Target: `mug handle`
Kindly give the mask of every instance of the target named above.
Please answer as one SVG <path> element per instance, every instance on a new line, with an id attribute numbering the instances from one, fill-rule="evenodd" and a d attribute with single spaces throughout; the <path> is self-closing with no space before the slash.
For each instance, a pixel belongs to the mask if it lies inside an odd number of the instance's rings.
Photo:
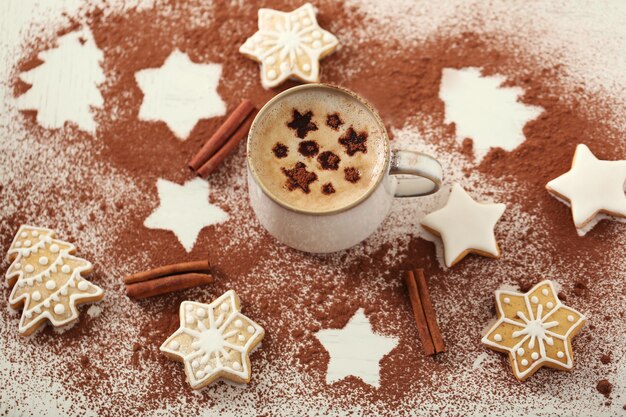
<path id="1" fill-rule="evenodd" d="M 411 197 L 428 195 L 437 192 L 441 187 L 443 176 L 443 171 L 439 162 L 431 156 L 418 152 L 402 150 L 392 150 L 391 156 L 390 175 L 397 176 L 397 186 L 394 197 Z"/>

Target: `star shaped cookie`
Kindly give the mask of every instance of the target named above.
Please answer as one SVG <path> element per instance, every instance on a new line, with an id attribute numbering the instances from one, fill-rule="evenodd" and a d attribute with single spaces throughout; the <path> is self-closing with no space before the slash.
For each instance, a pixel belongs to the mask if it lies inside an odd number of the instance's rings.
<path id="1" fill-rule="evenodd" d="M 485 256 L 497 258 L 500 256 L 500 250 L 497 244 L 494 233 L 495 225 L 505 211 L 505 204 L 498 204 L 478 203 L 469 196 L 460 185 L 454 184 L 448 200 L 444 207 L 424 217 L 421 222 L 425 229 L 432 233 L 441 237 L 444 247 L 444 259 L 446 267 L 451 267 L 470 253 L 474 253 Z"/>
<path id="2" fill-rule="evenodd" d="M 220 377 L 239 383 L 248 383 L 251 376 L 251 367 L 248 354 L 260 343 L 264 336 L 264 329 L 240 312 L 240 301 L 234 290 L 229 290 L 210 304 L 187 301 L 180 304 L 180 328 L 163 343 L 160 349 L 164 354 L 174 360 L 182 362 L 190 385 L 195 389 L 202 389 Z"/>
<path id="3" fill-rule="evenodd" d="M 498 320 L 486 333 L 481 342 L 493 350 L 508 353 L 515 377 L 522 382 L 543 366 L 569 371 L 573 366 L 573 357 L 571 339 L 580 331 L 586 320 L 582 314 L 562 304 L 557 295 L 552 281 L 546 280 L 536 285 L 525 294 L 499 290 L 495 292 Z"/>
<path id="4" fill-rule="evenodd" d="M 579 144 L 576 149 L 571 168 L 568 172 L 547 183 L 546 188 L 554 196 L 568 202 L 571 207 L 572 215 L 575 226 L 580 234 L 584 234 L 586 230 L 581 229 L 589 229 L 595 225 L 596 216 L 601 213 L 619 217 L 626 218 L 626 196 L 625 192 L 626 174 L 626 160 L 607 161 L 597 159 L 585 144 Z"/>
<path id="5" fill-rule="evenodd" d="M 283 12 L 271 9 L 261 8 L 258 12 L 258 31 L 252 36 L 246 40 L 238 51 L 261 64 L 261 82 L 264 88 L 269 89 L 277 86 L 289 78 L 293 78 L 306 82 L 319 82 L 319 60 L 334 51 L 339 43 L 335 36 L 318 25 L 314 8 L 308 3 L 291 12 Z"/>

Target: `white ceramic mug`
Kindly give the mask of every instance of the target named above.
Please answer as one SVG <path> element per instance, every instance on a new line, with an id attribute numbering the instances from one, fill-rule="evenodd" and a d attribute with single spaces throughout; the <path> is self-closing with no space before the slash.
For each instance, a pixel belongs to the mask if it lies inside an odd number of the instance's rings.
<path id="1" fill-rule="evenodd" d="M 249 131 L 247 146 L 248 187 L 251 205 L 261 225 L 278 240 L 291 247 L 302 251 L 314 253 L 329 253 L 349 248 L 363 241 L 377 229 L 390 210 L 394 197 L 411 197 L 427 195 L 435 192 L 440 188 L 442 180 L 442 169 L 438 161 L 427 155 L 417 152 L 405 150 L 390 150 L 388 137 L 384 124 L 372 106 L 356 94 L 343 88 L 321 84 L 306 84 L 289 89 L 272 98 L 258 113 Z M 250 156 L 250 144 L 255 136 L 255 129 L 275 102 L 290 94 L 297 94 L 308 89 L 332 89 L 362 103 L 371 113 L 384 135 L 386 158 L 385 167 L 379 179 L 366 194 L 353 205 L 334 211 L 322 213 L 309 212 L 290 207 L 275 197 L 260 182 Z"/>

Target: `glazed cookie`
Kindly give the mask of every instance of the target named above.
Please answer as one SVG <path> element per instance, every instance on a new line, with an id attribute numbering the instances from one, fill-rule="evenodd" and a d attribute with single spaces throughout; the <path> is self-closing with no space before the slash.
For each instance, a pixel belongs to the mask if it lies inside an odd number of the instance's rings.
<path id="1" fill-rule="evenodd" d="M 568 172 L 547 183 L 546 188 L 554 196 L 570 204 L 574 223 L 580 235 L 585 233 L 584 229 L 593 227 L 596 216 L 601 213 L 618 217 L 626 218 L 626 196 L 624 187 L 626 182 L 626 160 L 607 161 L 597 159 L 586 145 L 580 143 L 576 149 L 571 168 Z"/>
<path id="2" fill-rule="evenodd" d="M 582 314 L 562 304 L 554 288 L 552 281 L 546 280 L 536 285 L 525 294 L 499 290 L 495 292 L 498 320 L 486 333 L 481 342 L 494 351 L 507 352 L 515 377 L 521 381 L 527 379 L 543 366 L 564 370 L 571 370 L 573 366 L 573 356 L 571 340 L 581 329 L 586 319 Z"/>
<path id="3" fill-rule="evenodd" d="M 322 29 L 317 23 L 315 11 L 312 5 L 308 3 L 291 12 L 284 12 L 263 8 L 258 10 L 258 31 L 252 36 L 246 40 L 239 50 L 243 54 L 261 64 L 261 81 L 264 88 L 268 89 L 277 86 L 289 78 L 293 78 L 306 82 L 319 82 L 319 60 L 333 52 L 338 44 L 337 38 L 329 32 Z"/>
<path id="4" fill-rule="evenodd" d="M 494 229 L 496 224 L 504 212 L 506 207 L 504 204 L 497 204 L 479 203 L 473 200 L 459 184 L 454 184 L 447 202 L 444 207 L 424 217 L 421 223 L 426 230 L 442 238 L 444 249 L 444 259 L 446 267 L 451 267 L 470 253 L 474 253 L 484 256 L 498 258 L 501 254 L 495 238 Z"/>
<path id="5" fill-rule="evenodd" d="M 184 370 L 193 389 L 201 389 L 219 378 L 223 378 L 240 383 L 248 383 L 251 377 L 250 352 L 260 343 L 264 336 L 264 329 L 241 313 L 239 298 L 233 290 L 229 290 L 210 304 L 206 304 L 188 301 L 183 302 L 180 307 L 180 328 L 165 341 L 159 349 L 171 359 L 184 363 Z"/>
<path id="6" fill-rule="evenodd" d="M 78 319 L 77 305 L 102 299 L 104 293 L 102 289 L 86 280 L 82 276 L 91 273 L 92 264 L 84 259 L 73 256 L 77 248 L 70 243 L 55 239 L 55 232 L 49 229 L 24 225 L 20 227 L 9 249 L 7 256 L 11 264 L 6 274 L 8 285 L 13 287 L 9 299 L 10 306 L 15 309 L 23 307 L 18 331 L 24 335 L 29 335 L 48 320 L 55 326 L 64 326 Z"/>

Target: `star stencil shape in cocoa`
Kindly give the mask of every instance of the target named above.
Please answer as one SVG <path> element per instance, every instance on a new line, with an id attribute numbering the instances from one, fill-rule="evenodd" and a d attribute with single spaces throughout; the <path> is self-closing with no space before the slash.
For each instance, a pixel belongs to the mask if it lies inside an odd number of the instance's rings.
<path id="1" fill-rule="evenodd" d="M 153 213 L 144 221 L 144 226 L 151 229 L 171 230 L 176 236 L 187 252 L 191 252 L 200 232 L 204 227 L 225 222 L 230 217 L 221 208 L 209 203 L 209 184 L 198 177 L 181 185 L 162 179 L 157 180 L 158 195 L 160 203 Z"/>
<path id="2" fill-rule="evenodd" d="M 285 12 L 264 8 L 258 10 L 258 31 L 244 42 L 238 51 L 261 64 L 261 82 L 263 87 L 267 89 L 277 86 L 289 78 L 293 78 L 306 82 L 319 82 L 319 60 L 333 52 L 338 44 L 337 38 L 329 32 L 321 28 L 317 22 L 315 10 L 311 4 L 307 3 L 299 8 L 290 12 Z"/>
<path id="3" fill-rule="evenodd" d="M 600 219 L 598 215 L 603 214 L 626 218 L 626 196 L 625 192 L 626 180 L 626 160 L 605 161 L 597 159 L 586 145 L 580 143 L 576 149 L 571 168 L 568 172 L 547 183 L 546 188 L 554 196 L 568 202 L 571 207 L 573 220 L 579 234 L 583 235 L 595 225 Z"/>
<path id="4" fill-rule="evenodd" d="M 171 54 L 160 68 L 152 68 L 141 70 L 135 73 L 135 78 L 144 95 L 138 116 L 140 120 L 153 121 L 163 121 L 179 140 L 186 140 L 194 127 L 199 120 L 224 115 L 226 111 L 226 105 L 218 93 L 217 89 L 222 70 L 221 64 L 201 64 L 192 62 L 188 55 L 176 49 Z"/>
<path id="5" fill-rule="evenodd" d="M 230 290 L 209 304 L 187 301 L 182 302 L 179 309 L 180 321 L 180 328 L 161 345 L 160 350 L 170 358 L 184 363 L 184 370 L 193 389 L 201 389 L 220 377 L 237 383 L 249 382 L 251 376 L 250 353 L 264 338 L 264 329 L 259 325 L 241 313 L 240 301 L 234 290 Z"/>
<path id="6" fill-rule="evenodd" d="M 528 378 L 543 366 L 569 371 L 573 366 L 573 357 L 571 341 L 574 335 L 580 331 L 586 320 L 582 314 L 562 304 L 558 297 L 552 281 L 546 280 L 534 286 L 531 290 L 524 294 L 508 291 L 499 290 L 495 292 L 498 320 L 486 333 L 481 342 L 491 349 L 507 353 L 516 378 L 522 381 Z"/>
<path id="7" fill-rule="evenodd" d="M 73 255 L 77 248 L 72 244 L 55 238 L 55 231 L 45 228 L 23 225 L 16 234 L 7 253 L 8 260 L 12 262 L 6 273 L 7 282 L 12 289 L 8 302 L 12 308 L 23 308 L 18 330 L 23 335 L 30 335 L 48 320 L 53 326 L 65 326 L 74 322 L 78 319 L 77 305 L 101 300 L 104 294 L 103 290 L 82 277 L 92 272 L 92 264 L 88 261 Z"/>
<path id="8" fill-rule="evenodd" d="M 368 384 L 378 388 L 380 384 L 380 360 L 394 349 L 398 343 L 398 338 L 379 335 L 374 333 L 369 319 L 365 316 L 363 308 L 359 308 L 343 329 L 322 329 L 314 335 L 328 352 L 330 357 L 326 377 L 326 383 L 330 384 L 351 375 L 359 378 Z"/>
<path id="9" fill-rule="evenodd" d="M 441 237 L 444 248 L 444 261 L 446 266 L 451 267 L 465 257 L 469 252 L 496 258 L 500 256 L 500 251 L 494 233 L 495 226 L 507 207 L 503 204 L 479 203 L 473 200 L 459 184 L 454 184 L 446 205 L 442 208 L 424 217 L 421 222 L 425 229 Z"/>

